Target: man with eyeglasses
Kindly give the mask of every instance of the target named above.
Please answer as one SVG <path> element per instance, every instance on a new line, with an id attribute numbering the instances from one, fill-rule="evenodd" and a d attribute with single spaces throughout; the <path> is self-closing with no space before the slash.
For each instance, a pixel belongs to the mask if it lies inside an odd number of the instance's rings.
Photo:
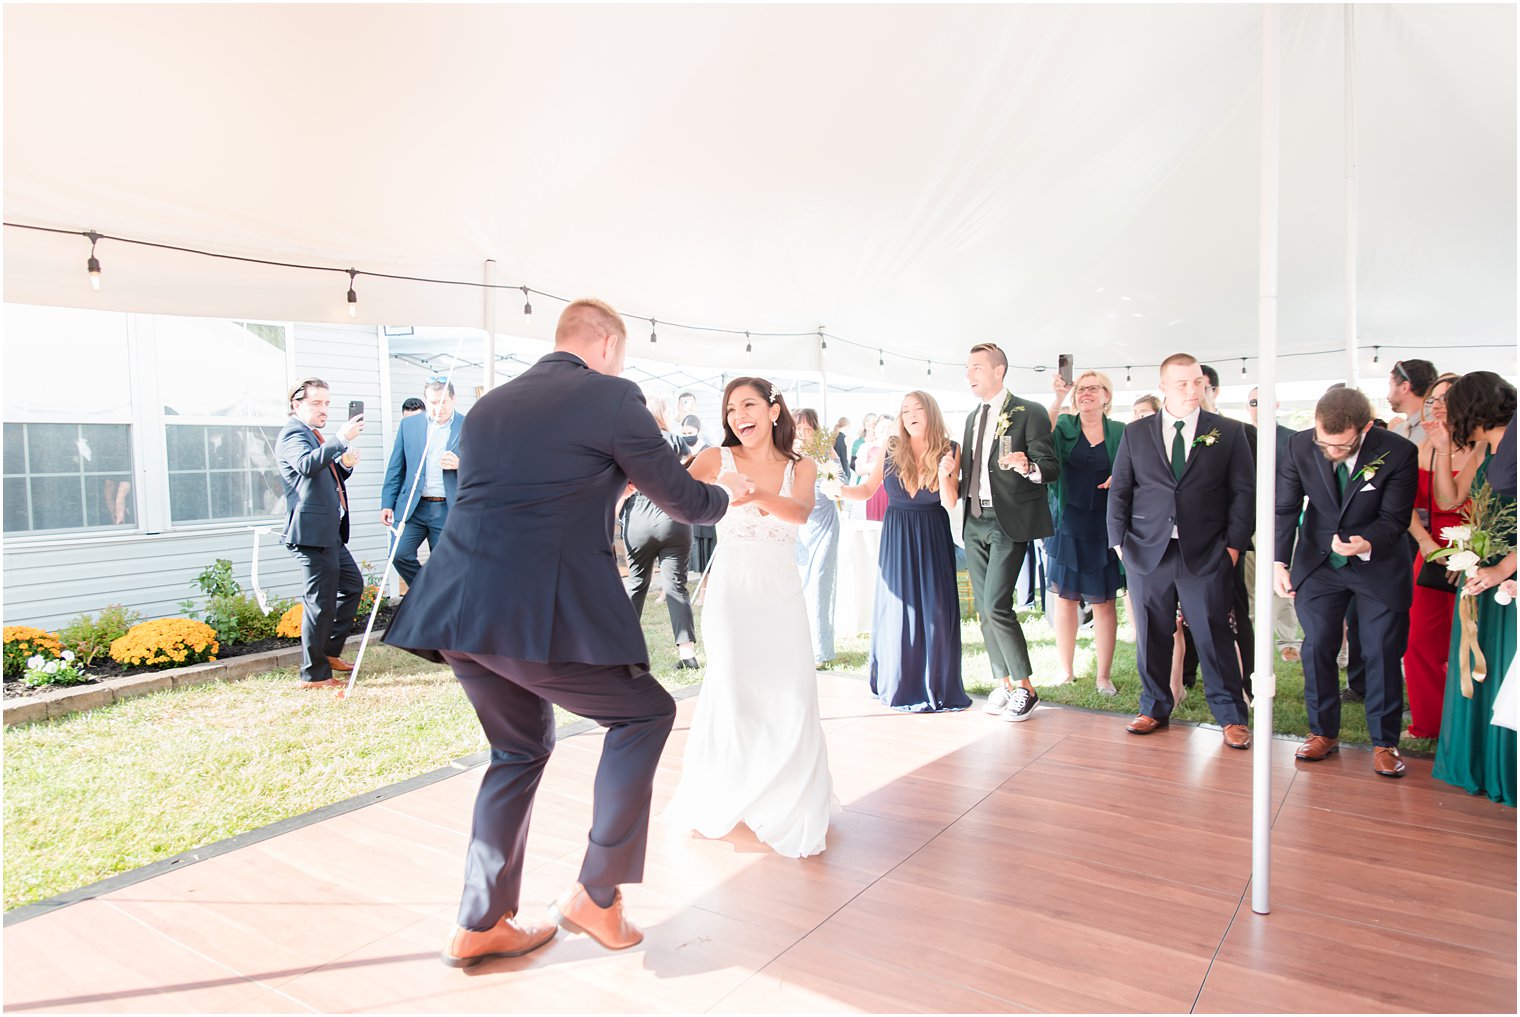
<path id="1" fill-rule="evenodd" d="M 1424 422 L 1427 416 L 1425 401 L 1440 374 L 1429 360 L 1412 359 L 1396 361 L 1389 375 L 1388 401 L 1395 413 L 1402 415 L 1389 422 L 1389 429 L 1419 446 L 1425 439 Z"/>
<path id="2" fill-rule="evenodd" d="M 432 375 L 423 387 L 425 413 L 405 417 L 399 425 L 382 487 L 382 509 L 379 517 L 397 543 L 394 561 L 397 573 L 409 587 L 422 567 L 417 554 L 425 539 L 431 552 L 436 550 L 456 494 L 460 461 L 458 453 L 465 415 L 454 411 L 455 390 L 447 375 Z M 395 534 L 399 519 L 401 534 Z"/>
<path id="3" fill-rule="evenodd" d="M 1394 779 L 1406 772 L 1398 751 L 1403 709 L 1402 658 L 1406 648 L 1412 589 L 1407 542 L 1417 483 L 1416 446 L 1405 438 L 1373 426 L 1371 402 L 1357 389 L 1339 387 L 1324 393 L 1315 408 L 1315 429 L 1295 434 L 1279 467 L 1276 491 L 1277 538 L 1274 586 L 1279 595 L 1294 599 L 1305 636 L 1302 652 L 1310 736 L 1297 750 L 1297 759 L 1315 763 L 1338 751 L 1342 703 L 1336 657 L 1352 604 L 1365 665 L 1367 727 L 1374 746 L 1374 771 Z"/>

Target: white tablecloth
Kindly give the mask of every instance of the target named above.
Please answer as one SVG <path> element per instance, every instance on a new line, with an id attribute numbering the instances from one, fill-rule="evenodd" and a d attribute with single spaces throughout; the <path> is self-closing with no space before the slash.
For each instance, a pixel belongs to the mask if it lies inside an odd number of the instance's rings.
<path id="1" fill-rule="evenodd" d="M 847 518 L 842 518 L 835 609 L 835 633 L 843 639 L 870 630 L 873 614 L 874 599 L 878 575 L 878 558 L 882 529 L 882 522 Z"/>

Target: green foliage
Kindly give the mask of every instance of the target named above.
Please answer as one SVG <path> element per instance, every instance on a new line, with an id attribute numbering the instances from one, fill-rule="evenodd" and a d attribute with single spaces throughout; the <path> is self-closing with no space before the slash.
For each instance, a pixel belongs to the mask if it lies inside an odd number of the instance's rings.
<path id="1" fill-rule="evenodd" d="M 241 585 L 233 578 L 231 561 L 227 559 L 217 559 L 213 564 L 202 571 L 193 582 L 209 598 L 234 597 L 242 593 Z"/>
<path id="2" fill-rule="evenodd" d="M 206 595 L 205 610 L 197 610 L 193 600 L 181 601 L 179 607 L 186 617 L 203 621 L 216 632 L 218 641 L 223 645 L 242 642 L 253 642 L 274 636 L 280 617 L 291 601 L 277 600 L 271 601 L 271 612 L 267 615 L 260 610 L 256 597 L 243 593 L 241 586 L 232 575 L 232 562 L 226 559 L 217 559 L 212 565 L 202 571 L 192 583 Z"/>
<path id="3" fill-rule="evenodd" d="M 46 659 L 58 658 L 62 647 L 56 635 L 30 626 L 5 626 L 3 635 L 4 675 L 5 680 L 16 680 L 22 678 L 29 666 L 29 659 L 40 654 Z"/>
<path id="4" fill-rule="evenodd" d="M 91 665 L 97 657 L 107 654 L 111 643 L 127 633 L 130 628 L 142 620 L 140 613 L 128 609 L 119 603 L 106 606 L 96 617 L 81 613 L 59 632 L 60 643 L 75 652 L 86 667 Z"/>
<path id="5" fill-rule="evenodd" d="M 83 673 L 83 665 L 71 650 L 64 650 L 61 657 L 56 659 L 49 659 L 41 655 L 35 655 L 27 661 L 24 680 L 27 685 L 34 688 L 55 686 L 64 687 L 87 683 L 90 679 Z"/>

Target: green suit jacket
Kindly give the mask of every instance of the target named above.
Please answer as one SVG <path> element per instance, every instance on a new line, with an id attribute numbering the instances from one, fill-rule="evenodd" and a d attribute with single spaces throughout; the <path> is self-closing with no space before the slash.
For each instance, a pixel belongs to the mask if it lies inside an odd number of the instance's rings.
<path id="1" fill-rule="evenodd" d="M 989 472 L 990 492 L 979 492 L 982 498 L 991 497 L 995 517 L 1002 530 L 1013 540 L 1022 542 L 1050 536 L 1054 530 L 1044 485 L 1054 482 L 1059 476 L 1060 468 L 1053 447 L 1047 409 L 1039 404 L 1018 398 L 1009 393 L 997 417 L 988 414 L 987 431 L 997 433 L 1000 416 L 1008 421 L 1004 433 L 1011 438 L 1011 452 L 1025 452 L 1033 465 L 1040 469 L 1041 483 L 1037 484 L 1013 470 L 1001 470 L 996 463 L 998 452 L 994 443 Z M 964 436 L 960 490 L 965 500 L 965 518 L 969 519 L 971 480 L 979 466 L 976 458 L 982 451 L 976 444 L 975 431 L 980 414 L 979 405 L 968 418 Z"/>

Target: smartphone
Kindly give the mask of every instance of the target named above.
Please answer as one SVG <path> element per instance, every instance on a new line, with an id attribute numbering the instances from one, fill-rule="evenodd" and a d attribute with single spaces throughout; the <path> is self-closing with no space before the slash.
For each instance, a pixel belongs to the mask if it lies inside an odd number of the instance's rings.
<path id="1" fill-rule="evenodd" d="M 1058 354 L 1058 372 L 1063 380 L 1069 387 L 1073 382 L 1073 372 L 1074 356 L 1071 354 Z"/>
<path id="2" fill-rule="evenodd" d="M 364 414 L 364 402 L 361 400 L 350 400 L 348 407 L 348 419 Z"/>

